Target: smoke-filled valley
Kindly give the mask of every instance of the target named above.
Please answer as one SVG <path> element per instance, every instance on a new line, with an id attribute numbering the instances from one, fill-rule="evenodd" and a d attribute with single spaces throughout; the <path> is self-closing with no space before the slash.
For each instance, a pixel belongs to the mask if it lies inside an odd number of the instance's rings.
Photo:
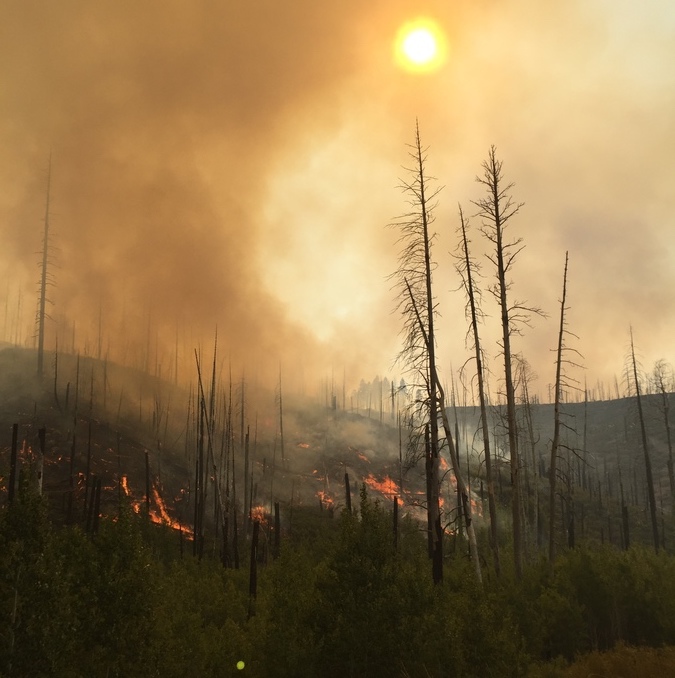
<path id="1" fill-rule="evenodd" d="M 532 606 L 526 615 L 516 614 L 501 590 L 514 576 L 506 562 L 499 578 L 491 568 L 485 468 L 477 407 L 451 405 L 448 410 L 470 500 L 486 580 L 478 590 L 466 555 L 467 538 L 447 448 L 442 453 L 441 503 L 448 584 L 433 590 L 426 547 L 428 497 L 425 478 L 424 440 L 412 434 L 400 414 L 415 390 L 377 380 L 349 392 L 329 380 L 314 394 L 285 393 L 283 376 L 273 389 L 231 374 L 226 362 L 205 353 L 195 355 L 195 383 L 189 388 L 116 363 L 65 353 L 49 354 L 43 380 L 35 379 L 36 351 L 9 346 L 0 350 L 2 445 L 0 456 L 2 537 L 8 549 L 1 598 L 7 601 L 15 643 L 2 646 L 2 660 L 30 672 L 43 665 L 79 667 L 72 675 L 91 675 L 100 670 L 126 676 L 153 666 L 163 675 L 179 675 L 189 664 L 208 676 L 243 667 L 255 676 L 335 674 L 357 658 L 362 668 L 354 675 L 373 676 L 383 667 L 409 675 L 470 675 L 496 669 L 498 675 L 548 676 L 545 660 L 556 655 L 558 667 L 580 652 L 611 649 L 618 640 L 642 646 L 640 666 L 652 663 L 658 676 L 673 660 L 667 651 L 647 648 L 671 640 L 667 616 L 674 599 L 667 592 L 644 608 L 636 624 L 634 609 L 646 599 L 635 582 L 662 587 L 670 571 L 675 533 L 669 477 L 669 440 L 659 393 L 642 396 L 659 504 L 660 556 L 651 547 L 646 481 L 634 398 L 568 402 L 561 405 L 565 425 L 559 463 L 556 571 L 550 580 L 538 564 L 545 549 L 553 405 L 523 402 L 518 405 L 527 561 L 524 580 L 542 587 L 518 596 Z M 502 406 L 490 407 L 490 424 L 503 555 L 509 553 L 510 466 Z M 407 648 L 403 641 L 424 619 L 441 621 L 448 610 L 458 630 L 492 629 L 491 641 L 480 644 L 455 631 Z M 405 615 L 394 650 L 385 641 L 384 621 L 394 609 Z M 622 649 L 580 661 L 579 671 L 592 662 L 625 663 Z M 34 613 L 51 609 L 52 623 L 41 625 L 39 634 L 29 625 Z M 202 644 L 197 654 L 181 645 L 192 634 Z M 54 649 L 30 650 L 37 639 L 44 644 L 59 639 Z M 474 669 L 446 671 L 459 658 Z M 294 654 L 303 651 L 306 670 L 298 670 Z M 31 579 L 11 580 L 11 574 L 27 570 Z M 585 585 L 604 592 L 591 601 Z M 362 641 L 348 640 L 362 623 Z M 64 623 L 79 630 L 62 638 Z M 199 631 L 209 618 L 219 626 Z M 560 635 L 558 624 L 566 624 L 572 633 Z M 126 603 L 109 601 L 123 591 Z M 35 547 L 43 550 L 37 561 L 30 554 Z M 138 630 L 131 636 L 119 624 Z"/>
<path id="2" fill-rule="evenodd" d="M 661 2 L 575 0 L 555 6 L 529 0 L 495 2 L 384 0 L 336 3 L 217 0 L 59 0 L 0 0 L 0 291 L 0 676 L 249 676 L 451 678 L 502 676 L 573 678 L 638 671 L 641 678 L 675 674 L 675 470 L 670 403 L 675 392 L 673 198 L 675 11 Z"/>

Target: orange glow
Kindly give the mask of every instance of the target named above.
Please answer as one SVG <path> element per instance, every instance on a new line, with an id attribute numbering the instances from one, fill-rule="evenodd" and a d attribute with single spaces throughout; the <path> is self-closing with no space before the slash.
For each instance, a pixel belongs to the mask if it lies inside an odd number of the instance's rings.
<path id="1" fill-rule="evenodd" d="M 158 508 L 162 521 L 168 524 L 172 524 L 172 520 L 167 512 L 165 504 L 161 498 L 157 489 L 153 486 L 152 491 L 153 497 Z"/>
<path id="2" fill-rule="evenodd" d="M 382 481 L 378 480 L 373 474 L 369 474 L 364 480 L 367 486 L 373 490 L 378 492 L 389 498 L 400 495 L 400 490 L 396 482 L 388 476 L 385 476 Z"/>
<path id="3" fill-rule="evenodd" d="M 120 483 L 124 492 L 126 496 L 130 496 L 130 491 L 128 485 L 128 480 L 126 475 L 122 475 L 120 479 Z"/>
<path id="4" fill-rule="evenodd" d="M 251 507 L 250 512 L 250 517 L 251 521 L 256 521 L 262 525 L 268 525 L 267 514 L 265 508 L 261 505 L 258 506 Z"/>
<path id="5" fill-rule="evenodd" d="M 168 512 L 167 508 L 156 487 L 152 487 L 152 498 L 157 508 L 155 509 L 151 507 L 149 513 L 149 517 L 151 521 L 157 524 L 169 525 L 172 529 L 190 531 L 190 529 L 182 525 L 179 521 L 172 519 Z M 131 492 L 128 485 L 128 479 L 126 475 L 120 477 L 120 484 L 126 496 L 131 498 Z M 131 504 L 133 511 L 137 514 L 141 514 L 141 506 L 142 502 L 132 499 Z"/>
<path id="6" fill-rule="evenodd" d="M 330 496 L 326 491 L 320 490 L 315 494 L 320 498 L 321 503 L 329 507 L 334 505 L 335 501 L 333 497 Z"/>
<path id="7" fill-rule="evenodd" d="M 395 58 L 398 65 L 405 70 L 418 73 L 429 72 L 439 69 L 446 60 L 447 52 L 446 40 L 442 30 L 436 22 L 428 18 L 419 18 L 403 25 L 399 30 L 395 40 Z"/>

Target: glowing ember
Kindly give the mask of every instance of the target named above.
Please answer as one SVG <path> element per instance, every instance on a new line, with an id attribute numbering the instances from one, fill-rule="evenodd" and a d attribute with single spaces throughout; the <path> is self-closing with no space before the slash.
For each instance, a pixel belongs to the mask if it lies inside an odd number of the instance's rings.
<path id="1" fill-rule="evenodd" d="M 383 480 L 378 480 L 373 474 L 369 474 L 364 480 L 367 486 L 373 490 L 378 492 L 389 498 L 400 495 L 400 490 L 396 482 L 388 476 L 385 476 Z"/>
<path id="2" fill-rule="evenodd" d="M 329 506 L 333 506 L 335 502 L 334 498 L 330 496 L 327 492 L 321 490 L 316 493 L 322 503 L 323 504 Z"/>
<path id="3" fill-rule="evenodd" d="M 359 452 L 358 451 L 357 455 L 361 460 L 367 463 L 370 463 L 369 459 L 363 454 Z"/>
<path id="4" fill-rule="evenodd" d="M 149 511 L 149 517 L 152 522 L 170 526 L 172 529 L 189 531 L 189 529 L 182 525 L 179 521 L 172 519 L 168 512 L 166 505 L 161 497 L 157 488 L 153 486 L 152 491 L 152 496 L 156 509 L 151 507 Z M 120 484 L 126 496 L 131 498 L 131 492 L 128 485 L 128 479 L 126 475 L 120 477 Z M 132 500 L 131 505 L 133 510 L 136 514 L 140 514 L 142 501 Z"/>
<path id="5" fill-rule="evenodd" d="M 311 446 L 309 444 L 305 443 L 298 443 L 297 446 L 298 447 L 305 449 L 307 449 Z"/>
<path id="6" fill-rule="evenodd" d="M 267 525 L 268 523 L 267 514 L 265 508 L 260 505 L 258 506 L 251 507 L 250 512 L 250 517 L 252 521 L 256 521 L 263 525 Z"/>
<path id="7" fill-rule="evenodd" d="M 160 516 L 162 521 L 168 524 L 172 524 L 172 520 L 167 512 L 166 507 L 157 489 L 153 486 L 152 491 L 153 497 L 158 508 Z"/>

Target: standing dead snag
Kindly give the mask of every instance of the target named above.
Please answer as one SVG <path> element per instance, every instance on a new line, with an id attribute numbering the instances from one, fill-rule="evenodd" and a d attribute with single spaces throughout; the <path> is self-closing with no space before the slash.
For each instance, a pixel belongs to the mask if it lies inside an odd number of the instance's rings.
<path id="1" fill-rule="evenodd" d="M 632 327 L 630 330 L 631 364 L 630 368 L 634 381 L 636 399 L 637 403 L 639 420 L 640 424 L 641 438 L 644 456 L 648 495 L 649 510 L 653 535 L 653 540 L 655 551 L 658 552 L 660 543 L 656 510 L 656 506 L 654 486 L 651 462 L 641 398 L 640 388 L 633 339 Z"/>
<path id="2" fill-rule="evenodd" d="M 555 557 L 555 511 L 558 451 L 560 446 L 561 413 L 560 409 L 563 386 L 568 385 L 564 372 L 563 365 L 566 363 L 579 366 L 565 358 L 565 353 L 570 350 L 565 344 L 565 336 L 571 334 L 567 328 L 566 315 L 567 282 L 568 264 L 568 252 L 566 252 L 561 303 L 559 330 L 556 358 L 556 370 L 554 404 L 554 428 L 551 449 L 549 481 L 549 562 L 552 568 Z"/>
<path id="3" fill-rule="evenodd" d="M 675 506 L 675 476 L 673 456 L 673 446 L 670 426 L 669 409 L 669 395 L 675 388 L 674 384 L 673 369 L 663 360 L 658 360 L 654 366 L 652 376 L 652 380 L 655 390 L 659 397 L 659 402 L 658 407 L 662 416 L 663 416 L 665 429 L 668 453 L 667 466 L 670 490 L 671 494 L 671 499 Z"/>
<path id="4" fill-rule="evenodd" d="M 456 268 L 462 280 L 462 284 L 467 295 L 467 303 L 466 314 L 470 322 L 470 332 L 472 337 L 476 364 L 476 370 L 484 451 L 485 466 L 488 494 L 488 502 L 490 521 L 490 544 L 492 549 L 495 571 L 498 577 L 501 570 L 498 537 L 498 526 L 491 453 L 490 446 L 490 438 L 487 415 L 487 406 L 483 357 L 478 328 L 480 312 L 478 301 L 479 293 L 474 283 L 474 276 L 477 271 L 477 264 L 471 259 L 469 251 L 469 243 L 464 215 L 460 206 L 459 212 L 461 235 L 460 252 L 456 257 L 457 261 Z"/>
<path id="5" fill-rule="evenodd" d="M 37 317 L 38 350 L 37 357 L 37 372 L 38 378 L 42 378 L 44 367 L 44 346 L 45 324 L 47 318 L 46 305 L 48 301 L 47 294 L 47 285 L 53 285 L 53 281 L 48 272 L 49 256 L 50 250 L 49 227 L 50 201 L 51 175 L 51 155 L 50 153 L 47 183 L 47 189 L 42 252 L 41 271 Z"/>
<path id="6" fill-rule="evenodd" d="M 430 232 L 436 197 L 440 189 L 429 191 L 430 177 L 426 176 L 426 150 L 422 147 L 418 125 L 416 125 L 415 143 L 410 147 L 409 155 L 414 165 L 408 169 L 411 179 L 402 181 L 401 188 L 408 198 L 410 210 L 390 225 L 400 231 L 398 242 L 401 247 L 398 270 L 392 274 L 399 292 L 397 307 L 403 317 L 403 346 L 399 359 L 404 361 L 415 376 L 424 397 L 417 405 L 422 427 L 429 426 L 429 450 L 426 468 L 429 493 L 427 508 L 432 559 L 432 575 L 434 583 L 441 583 L 443 576 L 443 561 L 442 530 L 440 510 L 440 467 L 438 421 L 438 385 L 436 368 L 434 318 L 436 311 L 432 288 L 432 274 L 433 266 L 431 254 L 433 236 Z"/>
<path id="7" fill-rule="evenodd" d="M 440 583 L 443 577 L 443 531 L 440 507 L 440 463 L 439 416 L 442 422 L 463 508 L 471 552 L 477 578 L 481 582 L 481 572 L 475 535 L 472 524 L 469 497 L 459 470 L 459 464 L 447 415 L 443 390 L 439 378 L 436 361 L 434 321 L 436 309 L 432 286 L 432 272 L 434 267 L 431 251 L 434 236 L 430 232 L 437 191 L 428 192 L 429 177 L 425 175 L 426 152 L 422 147 L 417 125 L 415 141 L 410 154 L 415 166 L 409 170 L 413 179 L 402 184 L 403 191 L 408 195 L 411 211 L 392 225 L 401 230 L 399 241 L 402 247 L 398 270 L 391 276 L 396 279 L 399 291 L 398 308 L 402 312 L 404 345 L 399 358 L 405 360 L 409 369 L 415 376 L 422 397 L 412 405 L 417 419 L 417 434 L 424 430 L 427 485 L 427 509 L 433 582 Z"/>
<path id="8" fill-rule="evenodd" d="M 459 510 L 464 517 L 471 558 L 478 581 L 482 583 L 482 575 L 475 531 L 473 525 L 471 508 L 468 490 L 461 473 L 458 454 L 456 450 L 448 417 L 444 391 L 436 374 L 437 393 L 439 401 L 438 405 L 452 467 L 456 482 L 459 501 Z M 420 317 L 416 310 L 416 306 L 411 296 L 411 302 L 416 313 L 416 317 L 420 322 Z M 422 334 L 426 343 L 429 338 L 421 327 Z M 437 371 L 435 365 L 430 365 L 430 371 Z"/>
<path id="9" fill-rule="evenodd" d="M 518 579 L 522 578 L 522 559 L 523 545 L 521 515 L 520 457 L 518 447 L 515 393 L 512 362 L 511 337 L 523 323 L 528 325 L 532 314 L 544 315 L 540 309 L 527 306 L 522 302 L 511 302 L 508 297 L 512 284 L 508 277 L 517 256 L 523 249 L 522 238 L 506 240 L 505 231 L 510 221 L 520 210 L 522 203 L 514 203 L 510 194 L 513 184 L 504 185 L 502 173 L 502 162 L 496 159 L 496 148 L 491 146 L 487 159 L 483 164 L 483 174 L 475 178 L 486 190 L 486 197 L 473 203 L 478 207 L 477 216 L 482 218 L 481 232 L 494 247 L 494 253 L 486 256 L 496 268 L 496 281 L 489 289 L 498 303 L 501 313 L 502 337 L 502 348 L 504 360 L 505 391 L 507 408 L 506 419 L 511 467 L 512 512 L 515 572 Z"/>

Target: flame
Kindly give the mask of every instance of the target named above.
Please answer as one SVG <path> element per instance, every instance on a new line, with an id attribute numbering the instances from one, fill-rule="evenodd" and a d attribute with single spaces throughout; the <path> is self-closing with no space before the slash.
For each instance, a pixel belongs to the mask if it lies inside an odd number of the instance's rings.
<path id="1" fill-rule="evenodd" d="M 268 525 L 268 515 L 265 509 L 261 504 L 257 506 L 251 507 L 250 512 L 250 517 L 251 521 L 256 521 L 262 525 Z"/>
<path id="2" fill-rule="evenodd" d="M 390 477 L 385 475 L 383 480 L 378 480 L 373 474 L 369 474 L 367 478 L 364 479 L 365 483 L 373 490 L 378 492 L 389 498 L 400 495 L 400 489 L 397 483 Z"/>
<path id="3" fill-rule="evenodd" d="M 329 507 L 334 506 L 335 502 L 334 498 L 329 495 L 326 491 L 321 490 L 316 493 L 316 495 L 320 500 L 323 504 Z"/>
<path id="4" fill-rule="evenodd" d="M 168 524 L 172 525 L 172 520 L 167 511 L 166 506 L 164 502 L 160 496 L 157 488 L 153 486 L 152 491 L 153 497 L 158 508 L 161 519 Z"/>
<path id="5" fill-rule="evenodd" d="M 471 512 L 473 517 L 483 517 L 483 512 L 482 503 L 480 503 L 472 497 L 470 497 Z"/>
<path id="6" fill-rule="evenodd" d="M 297 446 L 298 447 L 305 449 L 311 448 L 310 447 L 310 445 L 306 443 L 298 443 Z"/>
<path id="7" fill-rule="evenodd" d="M 178 520 L 174 520 L 169 514 L 165 503 L 161 497 L 157 488 L 153 484 L 152 491 L 152 498 L 157 508 L 155 509 L 151 507 L 149 511 L 149 519 L 156 524 L 167 525 L 173 529 L 191 532 L 190 528 L 183 525 Z M 126 475 L 122 475 L 120 479 L 120 484 L 126 496 L 131 498 L 131 492 L 128 485 L 128 479 Z M 140 514 L 142 502 L 137 500 L 132 499 L 131 504 L 133 510 L 136 514 Z"/>

